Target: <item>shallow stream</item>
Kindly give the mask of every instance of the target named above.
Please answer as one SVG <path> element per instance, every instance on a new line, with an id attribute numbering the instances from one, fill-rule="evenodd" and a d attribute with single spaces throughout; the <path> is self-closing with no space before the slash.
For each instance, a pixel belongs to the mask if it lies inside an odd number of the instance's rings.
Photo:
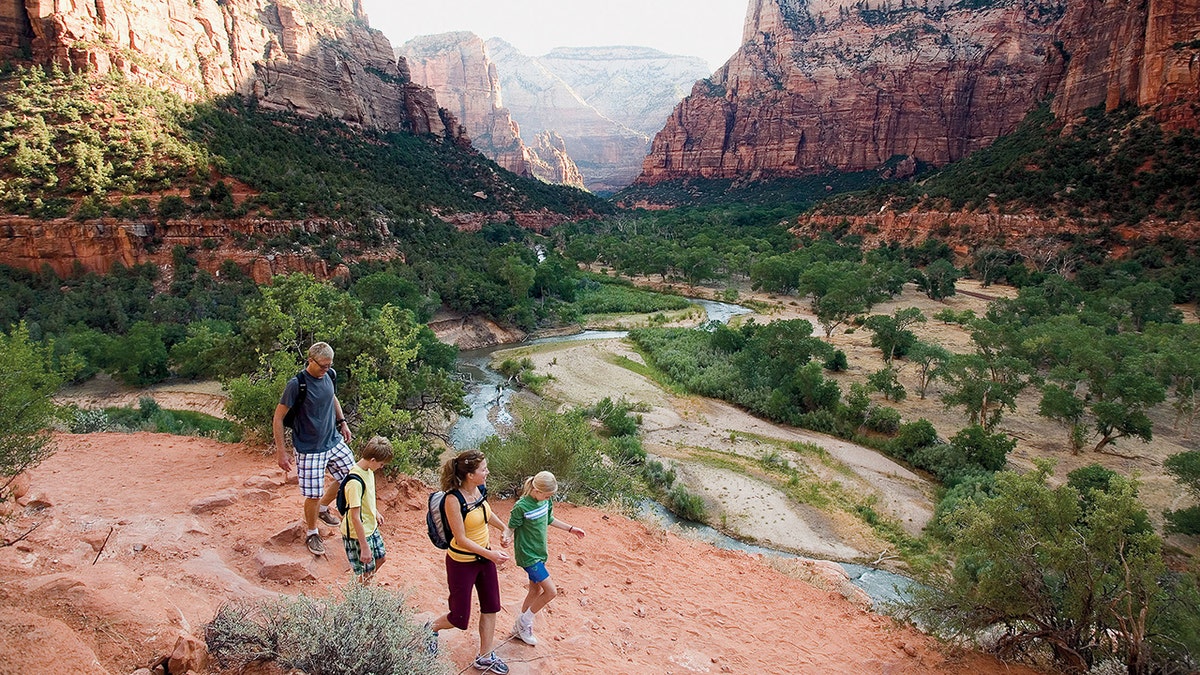
<path id="1" fill-rule="evenodd" d="M 514 389 L 508 386 L 506 377 L 488 367 L 495 351 L 511 348 L 518 345 L 506 344 L 459 352 L 458 372 L 467 384 L 465 402 L 474 415 L 470 417 L 460 417 L 450 430 L 450 441 L 455 448 L 477 447 L 483 440 L 497 432 L 492 419 L 504 425 L 512 420 L 509 405 Z M 790 553 L 743 542 L 728 536 L 709 526 L 679 519 L 661 504 L 648 500 L 642 504 L 642 518 L 671 527 L 684 535 L 706 541 L 720 548 L 774 556 L 799 557 Z M 847 572 L 854 584 L 864 590 L 876 604 L 894 602 L 915 582 L 906 577 L 867 566 L 837 561 Z M 572 335 L 538 338 L 519 344 L 523 346 L 574 341 L 616 339 L 625 337 L 628 331 L 585 330 Z M 737 305 L 701 299 L 690 299 L 706 309 L 709 321 L 728 322 L 732 317 L 753 311 Z"/>

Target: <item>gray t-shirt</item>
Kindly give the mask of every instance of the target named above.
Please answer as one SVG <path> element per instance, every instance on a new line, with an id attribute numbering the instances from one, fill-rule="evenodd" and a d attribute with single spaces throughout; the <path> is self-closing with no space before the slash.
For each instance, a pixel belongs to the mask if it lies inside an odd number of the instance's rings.
<path id="1" fill-rule="evenodd" d="M 305 454 L 324 451 L 333 447 L 343 439 L 336 429 L 334 404 L 335 394 L 333 379 L 326 372 L 319 379 L 306 372 L 303 374 L 307 383 L 307 394 L 301 410 L 297 411 L 294 421 L 292 440 L 297 452 Z M 290 409 L 294 405 L 299 389 L 297 378 L 293 377 L 288 382 L 281 398 L 280 403 Z"/>

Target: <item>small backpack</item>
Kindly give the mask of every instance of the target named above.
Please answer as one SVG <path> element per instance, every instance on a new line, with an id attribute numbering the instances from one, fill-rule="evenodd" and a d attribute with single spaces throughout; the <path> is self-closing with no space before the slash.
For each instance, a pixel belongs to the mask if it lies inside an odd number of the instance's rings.
<path id="1" fill-rule="evenodd" d="M 451 548 L 450 543 L 453 535 L 445 514 L 444 507 L 447 495 L 452 494 L 458 499 L 464 519 L 469 511 L 465 499 L 458 490 L 452 490 L 448 492 L 438 491 L 430 494 L 428 499 L 427 522 L 428 535 L 431 541 L 437 548 L 445 550 Z M 486 487 L 480 486 L 481 502 L 486 498 Z M 485 524 L 487 521 L 487 510 L 484 510 Z"/>
<path id="2" fill-rule="evenodd" d="M 296 415 L 306 401 L 307 395 L 307 380 L 309 376 L 306 369 L 302 369 L 295 377 L 298 383 L 298 391 L 294 403 L 287 411 L 282 421 L 283 425 L 287 428 L 294 429 Z M 331 368 L 327 371 L 332 381 L 336 386 L 336 371 Z"/>
<path id="3" fill-rule="evenodd" d="M 348 506 L 345 492 L 347 484 L 352 480 L 359 482 L 365 495 L 365 483 L 361 476 L 350 471 L 343 479 L 340 484 L 336 497 L 336 508 L 343 517 L 346 517 L 348 513 Z"/>

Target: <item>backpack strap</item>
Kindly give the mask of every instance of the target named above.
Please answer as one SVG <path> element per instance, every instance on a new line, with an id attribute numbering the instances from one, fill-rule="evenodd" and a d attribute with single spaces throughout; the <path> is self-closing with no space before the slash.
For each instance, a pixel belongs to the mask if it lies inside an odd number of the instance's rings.
<path id="1" fill-rule="evenodd" d="M 459 501 L 462 515 L 465 523 L 465 518 L 472 508 L 468 507 L 465 498 L 457 488 L 447 492 L 447 495 L 453 494 Z M 483 557 L 470 551 L 463 550 L 455 547 L 451 544 L 449 549 L 461 555 L 474 556 L 477 561 L 486 560 Z M 486 490 L 484 486 L 480 486 L 481 496 L 478 504 L 482 504 L 486 499 Z M 488 521 L 488 512 L 486 506 L 483 512 L 484 513 L 485 525 Z M 452 533 L 450 541 L 454 540 Z M 443 501 L 443 509 L 445 503 Z"/>

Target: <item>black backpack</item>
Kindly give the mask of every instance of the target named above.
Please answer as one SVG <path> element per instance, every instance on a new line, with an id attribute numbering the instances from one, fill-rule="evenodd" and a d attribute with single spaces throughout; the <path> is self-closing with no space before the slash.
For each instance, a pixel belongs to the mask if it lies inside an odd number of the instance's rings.
<path id="1" fill-rule="evenodd" d="M 438 491 L 430 494 L 428 501 L 427 520 L 427 527 L 430 540 L 438 549 L 451 549 L 450 543 L 453 535 L 445 514 L 444 507 L 447 495 L 452 494 L 458 499 L 463 517 L 465 518 L 469 510 L 465 499 L 457 489 L 448 492 Z M 480 486 L 480 503 L 486 499 L 486 486 Z M 487 520 L 487 511 L 485 507 L 484 514 L 486 524 Z M 466 555 L 465 551 L 457 551 Z"/>
<path id="2" fill-rule="evenodd" d="M 361 476 L 350 471 L 341 481 L 336 497 L 336 508 L 344 519 L 348 513 L 348 506 L 345 493 L 347 484 L 352 480 L 359 482 L 365 495 L 365 483 Z"/>
<path id="3" fill-rule="evenodd" d="M 307 396 L 307 379 L 312 376 L 307 373 L 307 369 L 302 369 L 295 377 L 298 383 L 298 392 L 294 403 L 285 414 L 282 422 L 285 427 L 294 429 L 295 419 L 298 412 L 302 407 L 306 400 Z M 336 371 L 331 368 L 327 372 L 336 387 Z"/>

